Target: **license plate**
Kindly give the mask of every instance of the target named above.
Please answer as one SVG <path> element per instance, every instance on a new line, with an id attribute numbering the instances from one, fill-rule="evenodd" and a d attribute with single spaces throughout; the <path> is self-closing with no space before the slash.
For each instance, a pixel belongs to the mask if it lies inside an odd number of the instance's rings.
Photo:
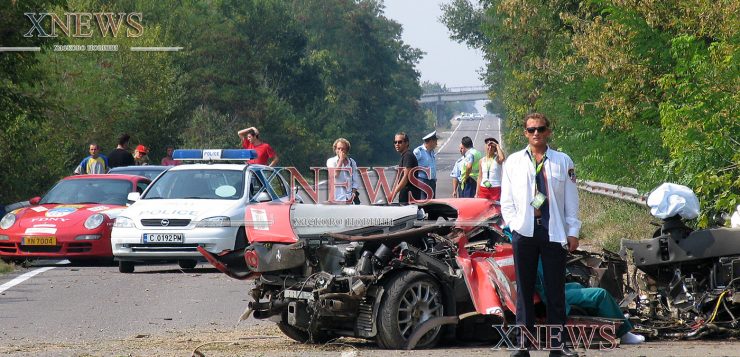
<path id="1" fill-rule="evenodd" d="M 183 243 L 184 239 L 184 235 L 181 233 L 144 233 L 143 236 L 143 243 Z"/>
<path id="2" fill-rule="evenodd" d="M 34 245 L 55 246 L 56 244 L 56 237 L 25 237 L 24 236 L 22 245 Z"/>

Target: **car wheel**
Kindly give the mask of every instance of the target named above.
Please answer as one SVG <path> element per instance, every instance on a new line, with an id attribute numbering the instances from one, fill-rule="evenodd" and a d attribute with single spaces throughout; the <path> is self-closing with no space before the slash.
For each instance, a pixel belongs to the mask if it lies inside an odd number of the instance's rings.
<path id="1" fill-rule="evenodd" d="M 403 349 L 417 326 L 430 319 L 443 316 L 444 312 L 442 294 L 438 283 L 430 275 L 417 271 L 404 271 L 394 277 L 385 284 L 385 295 L 380 304 L 378 315 L 378 333 L 376 338 L 381 347 L 389 349 Z M 441 337 L 441 325 L 425 334 L 419 341 L 415 348 L 429 348 L 435 346 Z"/>
<path id="2" fill-rule="evenodd" d="M 135 269 L 135 266 L 133 262 L 127 261 L 119 261 L 119 272 L 122 273 L 133 273 Z"/>
<path id="3" fill-rule="evenodd" d="M 178 260 L 178 265 L 183 269 L 192 269 L 196 267 L 197 263 L 197 261 L 195 260 Z"/>
<path id="4" fill-rule="evenodd" d="M 331 340 L 331 336 L 327 333 L 323 331 L 316 332 L 312 335 L 307 331 L 298 328 L 287 323 L 287 309 L 282 315 L 282 321 L 277 323 L 279 330 L 284 334 L 291 339 L 301 343 L 313 343 L 318 344 L 325 343 Z"/>

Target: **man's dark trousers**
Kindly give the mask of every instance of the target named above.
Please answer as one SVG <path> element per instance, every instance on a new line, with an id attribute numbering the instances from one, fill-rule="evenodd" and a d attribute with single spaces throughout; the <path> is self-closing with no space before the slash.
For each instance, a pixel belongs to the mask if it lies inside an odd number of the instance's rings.
<path id="1" fill-rule="evenodd" d="M 516 275 L 517 291 L 516 314 L 516 323 L 520 326 L 525 326 L 535 335 L 534 325 L 535 319 L 534 305 L 532 297 L 535 292 L 535 285 L 537 277 L 538 260 L 541 255 L 544 275 L 544 285 L 546 296 L 547 325 L 562 325 L 566 322 L 564 289 L 565 283 L 565 265 L 568 251 L 558 242 L 550 242 L 547 228 L 535 222 L 534 237 L 521 236 L 517 231 L 513 232 L 512 244 Z M 562 330 L 562 341 L 567 336 L 567 332 Z M 553 342 L 553 348 L 559 348 L 558 342 Z"/>
<path id="2" fill-rule="evenodd" d="M 436 198 L 436 185 L 437 179 L 432 179 L 434 180 L 423 178 L 419 178 L 419 180 L 427 185 L 432 189 L 433 197 L 427 197 L 424 191 L 422 189 L 420 193 L 421 195 L 421 199 L 429 199 Z"/>

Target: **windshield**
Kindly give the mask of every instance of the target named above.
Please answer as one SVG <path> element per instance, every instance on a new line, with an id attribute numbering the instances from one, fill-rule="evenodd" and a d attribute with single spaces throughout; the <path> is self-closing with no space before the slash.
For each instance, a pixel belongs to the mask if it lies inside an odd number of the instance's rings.
<path id="1" fill-rule="evenodd" d="M 235 200 L 242 197 L 244 189 L 244 171 L 205 169 L 197 170 L 181 170 L 167 171 L 152 184 L 142 199 L 228 199 Z"/>
<path id="2" fill-rule="evenodd" d="M 126 205 L 128 193 L 132 191 L 133 186 L 131 182 L 126 180 L 108 179 L 74 179 L 72 180 L 63 180 L 56 184 L 41 200 L 39 204 L 56 203 L 72 204 L 85 203 L 92 203 L 122 205 Z"/>
<path id="3" fill-rule="evenodd" d="M 109 173 L 114 174 L 120 174 L 131 175 L 142 176 L 147 178 L 151 180 L 155 179 L 161 172 L 166 169 L 159 170 L 145 169 L 129 168 L 125 169 L 115 169 L 110 171 Z"/>

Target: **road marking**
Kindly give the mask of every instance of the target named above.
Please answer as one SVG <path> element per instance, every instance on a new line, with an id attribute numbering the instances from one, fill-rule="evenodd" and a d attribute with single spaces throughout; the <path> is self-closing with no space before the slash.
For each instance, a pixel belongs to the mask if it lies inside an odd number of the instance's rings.
<path id="1" fill-rule="evenodd" d="M 473 143 L 475 143 L 477 139 L 478 134 L 480 130 L 480 125 L 481 125 L 483 120 L 479 120 L 479 124 L 477 129 L 476 132 L 474 139 L 473 138 Z"/>
<path id="2" fill-rule="evenodd" d="M 0 294 L 14 286 L 19 284 L 39 274 L 44 272 L 56 268 L 54 267 L 44 267 L 26 273 L 21 275 L 2 285 L 0 285 Z"/>
<path id="3" fill-rule="evenodd" d="M 462 121 L 458 121 L 458 124 L 454 131 L 453 131 L 449 137 L 442 146 L 438 149 L 438 153 L 442 151 L 443 149 L 454 135 L 462 123 Z"/>

